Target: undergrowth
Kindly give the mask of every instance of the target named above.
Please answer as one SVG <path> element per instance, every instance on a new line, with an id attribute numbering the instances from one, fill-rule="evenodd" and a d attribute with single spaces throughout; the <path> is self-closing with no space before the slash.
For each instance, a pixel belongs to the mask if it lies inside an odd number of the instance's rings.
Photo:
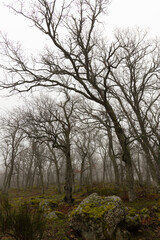
<path id="1" fill-rule="evenodd" d="M 115 195 L 120 196 L 123 200 L 125 205 L 129 210 L 129 216 L 133 218 L 133 213 L 136 213 L 140 222 L 137 229 L 131 230 L 131 240 L 139 239 L 148 240 L 160 240 L 160 193 L 157 193 L 155 188 L 145 186 L 141 187 L 137 185 L 136 191 L 137 195 L 137 199 L 132 203 L 128 201 L 126 189 L 117 188 L 112 184 L 99 184 L 92 186 L 85 186 L 82 191 L 78 191 L 72 195 L 75 199 L 74 204 L 67 204 L 63 202 L 63 195 L 58 194 L 55 190 L 50 188 L 46 193 L 42 195 L 41 191 L 37 189 L 30 191 L 11 189 L 8 194 L 9 199 L 5 195 L 0 195 L 0 239 L 7 240 L 73 240 L 81 240 L 81 237 L 75 234 L 70 227 L 69 220 L 69 215 L 73 209 L 77 207 L 80 202 L 91 193 L 96 192 L 101 196 L 106 196 Z M 49 200 L 51 209 L 57 214 L 58 218 L 54 220 L 47 221 L 44 216 L 42 211 L 38 211 L 38 203 L 46 199 Z"/>
<path id="2" fill-rule="evenodd" d="M 18 208 L 14 208 L 10 203 L 7 196 L 1 195 L 0 198 L 0 229 L 3 234 L 6 234 L 12 237 L 13 239 L 18 240 L 41 240 L 43 236 L 45 229 L 45 219 L 43 215 L 43 212 L 37 209 L 35 211 L 29 207 L 30 206 L 26 203 L 22 203 Z"/>

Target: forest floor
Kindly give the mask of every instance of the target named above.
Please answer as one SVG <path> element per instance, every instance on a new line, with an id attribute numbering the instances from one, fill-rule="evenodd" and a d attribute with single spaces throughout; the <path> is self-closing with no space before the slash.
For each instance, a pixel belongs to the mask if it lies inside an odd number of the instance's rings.
<path id="1" fill-rule="evenodd" d="M 41 194 L 41 190 L 36 189 L 24 191 L 24 190 L 11 189 L 8 194 L 9 199 L 11 203 L 18 206 L 21 203 L 39 197 L 47 199 L 53 199 L 57 204 L 55 211 L 62 212 L 64 217 L 47 223 L 47 225 L 43 240 L 82 240 L 82 238 L 76 235 L 72 230 L 69 225 L 69 213 L 86 197 L 91 193 L 96 192 L 102 196 L 107 196 L 116 195 L 121 197 L 126 207 L 130 207 L 135 209 L 140 216 L 140 226 L 136 229 L 131 230 L 131 240 L 160 240 L 160 193 L 157 193 L 155 189 L 151 187 L 137 187 L 137 199 L 133 202 L 129 202 L 125 191 L 115 188 L 111 185 L 97 185 L 92 188 L 88 187 L 83 190 L 84 191 L 74 193 L 73 196 L 75 200 L 73 204 L 68 204 L 63 201 L 63 194 L 58 194 L 54 186 L 50 186 L 48 190 L 46 190 L 45 194 Z M 10 236 L 4 235 L 0 232 L 0 240 L 13 240 Z"/>

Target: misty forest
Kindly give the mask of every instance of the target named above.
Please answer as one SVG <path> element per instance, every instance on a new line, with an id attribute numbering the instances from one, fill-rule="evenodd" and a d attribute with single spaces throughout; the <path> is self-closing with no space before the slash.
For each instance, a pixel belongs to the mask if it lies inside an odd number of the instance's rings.
<path id="1" fill-rule="evenodd" d="M 1 60 L 0 64 L 1 70 L 0 88 L 12 94 L 19 94 L 25 96 L 19 105 L 10 110 L 1 112 L 0 117 L 0 186 L 1 190 L 0 201 L 0 238 L 6 240 L 34 240 L 47 239 L 64 240 L 71 239 L 98 240 L 160 239 L 160 103 L 160 39 L 150 39 L 146 31 L 137 27 L 133 29 L 116 29 L 112 38 L 108 39 L 105 21 L 111 2 L 107 0 L 69 0 L 65 1 L 49 0 L 33 0 L 29 5 L 27 1 L 17 0 L 15 4 L 6 6 L 9 10 L 18 16 L 23 16 L 34 27 L 38 29 L 47 40 L 44 48 L 39 50 L 39 54 L 34 56 L 26 54 L 23 48 L 23 43 L 15 43 L 5 34 L 1 32 L 0 48 Z"/>

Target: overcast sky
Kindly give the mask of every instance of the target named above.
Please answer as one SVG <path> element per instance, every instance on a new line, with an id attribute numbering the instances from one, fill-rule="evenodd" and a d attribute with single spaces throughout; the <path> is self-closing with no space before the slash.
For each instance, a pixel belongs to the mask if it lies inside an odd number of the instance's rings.
<path id="1" fill-rule="evenodd" d="M 151 36 L 156 37 L 154 36 L 160 37 L 160 13 L 159 15 L 160 7 L 160 0 L 112 0 L 111 4 L 108 10 L 108 15 L 106 16 L 107 28 L 110 35 L 117 26 L 122 28 L 140 26 L 138 27 L 144 28 L 148 30 Z M 30 49 L 31 52 L 36 52 L 43 47 L 45 39 L 39 31 L 34 28 L 30 27 L 30 23 L 26 20 L 19 16 L 18 17 L 11 13 L 3 4 L 4 0 L 0 0 L 0 30 L 3 32 L 7 32 L 9 37 L 13 42 L 20 41 L 24 46 L 26 50 Z M 13 106 L 15 100 L 20 101 L 20 98 L 11 97 L 7 98 L 2 97 L 4 94 L 4 92 L 0 92 L 0 109 L 4 109 L 9 106 Z M 7 2 L 14 2 L 11 0 Z"/>

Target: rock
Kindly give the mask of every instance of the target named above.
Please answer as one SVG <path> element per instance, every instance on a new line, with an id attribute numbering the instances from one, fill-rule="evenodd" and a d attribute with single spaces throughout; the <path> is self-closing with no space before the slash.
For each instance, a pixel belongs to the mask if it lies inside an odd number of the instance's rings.
<path id="1" fill-rule="evenodd" d="M 118 227 L 117 228 L 115 234 L 115 239 L 118 240 L 129 240 L 131 236 L 130 232 L 125 229 Z"/>
<path id="2" fill-rule="evenodd" d="M 137 212 L 136 209 L 130 207 L 126 207 L 125 209 L 126 213 L 125 221 L 127 229 L 132 231 L 138 228 L 139 228 L 141 223 L 140 222 L 140 216 Z"/>
<path id="3" fill-rule="evenodd" d="M 49 220 L 53 220 L 58 219 L 58 217 L 54 211 L 51 212 L 46 215 L 46 218 Z"/>
<path id="4" fill-rule="evenodd" d="M 65 214 L 61 212 L 57 211 L 55 211 L 56 216 L 60 219 L 64 219 L 65 218 Z"/>
<path id="5" fill-rule="evenodd" d="M 95 192 L 88 197 L 82 201 L 76 209 L 72 211 L 71 216 L 71 227 L 75 230 L 81 233 L 82 237 L 86 240 L 103 240 L 110 239 L 119 240 L 116 236 L 120 236 L 120 233 L 116 233 L 117 227 L 118 227 L 120 223 L 122 223 L 125 217 L 125 211 L 122 200 L 118 197 L 116 196 L 106 197 L 102 197 L 98 196 Z"/>
<path id="6" fill-rule="evenodd" d="M 45 199 L 43 200 L 39 203 L 40 210 L 41 208 L 42 212 L 43 210 L 44 216 L 47 218 L 45 219 L 52 220 L 58 219 L 58 217 L 55 212 L 55 210 L 54 212 L 50 206 L 50 200 Z"/>
<path id="7" fill-rule="evenodd" d="M 44 211 L 45 214 L 50 213 L 52 210 L 49 205 L 49 200 L 45 199 L 43 200 L 39 203 L 39 205 L 40 209 Z"/>

